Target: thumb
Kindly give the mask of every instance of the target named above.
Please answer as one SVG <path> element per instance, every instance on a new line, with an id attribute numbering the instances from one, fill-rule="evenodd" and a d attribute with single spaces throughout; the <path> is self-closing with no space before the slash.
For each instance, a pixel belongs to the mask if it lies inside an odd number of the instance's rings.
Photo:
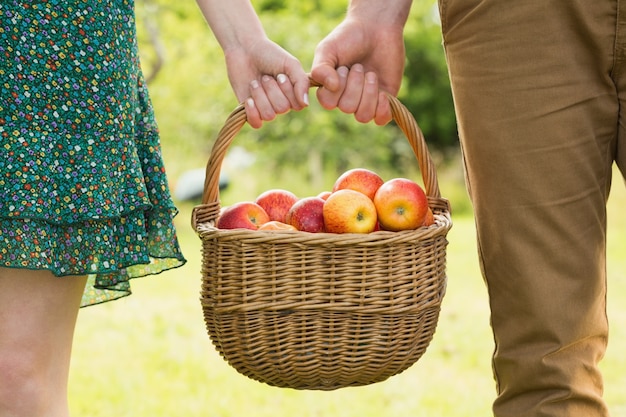
<path id="1" fill-rule="evenodd" d="M 337 59 L 333 57 L 333 55 L 323 41 L 317 46 L 313 60 L 313 64 L 311 67 L 311 78 L 321 85 L 323 87 L 331 91 L 336 91 L 339 87 L 339 76 L 337 73 L 337 65 L 338 67 Z"/>
<path id="2" fill-rule="evenodd" d="M 340 85 L 339 78 L 336 70 L 336 66 L 331 64 L 327 62 L 322 62 L 316 63 L 314 59 L 313 65 L 311 71 L 311 78 L 318 83 L 323 87 L 333 92 L 337 91 Z"/>

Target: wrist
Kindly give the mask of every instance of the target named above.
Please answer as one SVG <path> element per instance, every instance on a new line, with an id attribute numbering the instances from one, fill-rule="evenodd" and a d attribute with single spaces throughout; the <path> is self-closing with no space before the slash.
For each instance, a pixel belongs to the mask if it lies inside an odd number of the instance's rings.
<path id="1" fill-rule="evenodd" d="M 267 37 L 261 23 L 254 9 L 248 0 L 234 0 L 227 2 L 216 0 L 196 0 L 205 18 L 222 49 L 225 51 L 235 49 L 242 49 L 246 50 L 260 40 Z"/>
<path id="2" fill-rule="evenodd" d="M 407 21 L 411 6 L 413 0 L 351 0 L 347 12 L 347 17 L 357 19 L 363 22 L 369 22 L 377 26 L 382 26 L 403 29 Z"/>

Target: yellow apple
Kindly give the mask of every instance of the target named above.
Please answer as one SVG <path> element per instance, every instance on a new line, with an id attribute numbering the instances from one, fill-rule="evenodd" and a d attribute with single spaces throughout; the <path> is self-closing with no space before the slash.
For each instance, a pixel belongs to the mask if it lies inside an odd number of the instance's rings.
<path id="1" fill-rule="evenodd" d="M 342 189 L 332 193 L 327 199 L 323 209 L 324 221 L 327 232 L 334 233 L 369 233 L 375 231 L 377 224 L 377 217 L 376 208 L 372 200 L 363 193 L 350 189 Z"/>
<path id="2" fill-rule="evenodd" d="M 381 229 L 391 231 L 411 230 L 416 229 L 422 225 L 427 214 L 428 208 L 427 198 L 421 186 L 414 181 L 404 178 L 394 178 L 382 184 L 376 193 L 373 201 L 375 205 Z"/>
<path id="3" fill-rule="evenodd" d="M 260 226 L 258 230 L 297 230 L 294 226 L 279 221 L 273 220 L 271 220 L 261 225 Z"/>
<path id="4" fill-rule="evenodd" d="M 343 189 L 350 189 L 361 192 L 372 200 L 377 190 L 384 182 L 382 178 L 376 173 L 370 170 L 363 168 L 355 168 L 345 172 L 337 178 L 333 187 L 332 192 L 333 192 Z"/>

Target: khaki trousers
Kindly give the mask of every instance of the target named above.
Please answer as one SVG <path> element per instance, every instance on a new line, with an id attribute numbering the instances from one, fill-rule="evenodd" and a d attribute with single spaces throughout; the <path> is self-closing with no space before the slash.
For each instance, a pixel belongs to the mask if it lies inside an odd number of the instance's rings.
<path id="1" fill-rule="evenodd" d="M 607 339 L 605 250 L 606 232 L 606 205 L 614 160 L 626 174 L 626 0 L 439 0 L 443 36 L 456 109 L 469 191 L 475 211 L 481 266 L 488 289 L 495 346 L 493 365 L 498 395 L 493 408 L 496 417 L 557 416 L 595 417 L 609 415 L 602 398 L 603 384 L 597 365 L 605 353 Z"/>

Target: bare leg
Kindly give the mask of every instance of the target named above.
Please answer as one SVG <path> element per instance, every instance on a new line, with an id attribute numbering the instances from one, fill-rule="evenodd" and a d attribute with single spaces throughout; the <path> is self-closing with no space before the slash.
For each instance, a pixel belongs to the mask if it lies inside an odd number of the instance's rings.
<path id="1" fill-rule="evenodd" d="M 87 277 L 55 277 L 47 271 L 40 271 L 0 268 L 0 376 L 0 417 L 68 417 L 69 413 L 67 394 L 69 367 L 74 330 L 81 298 Z"/>

